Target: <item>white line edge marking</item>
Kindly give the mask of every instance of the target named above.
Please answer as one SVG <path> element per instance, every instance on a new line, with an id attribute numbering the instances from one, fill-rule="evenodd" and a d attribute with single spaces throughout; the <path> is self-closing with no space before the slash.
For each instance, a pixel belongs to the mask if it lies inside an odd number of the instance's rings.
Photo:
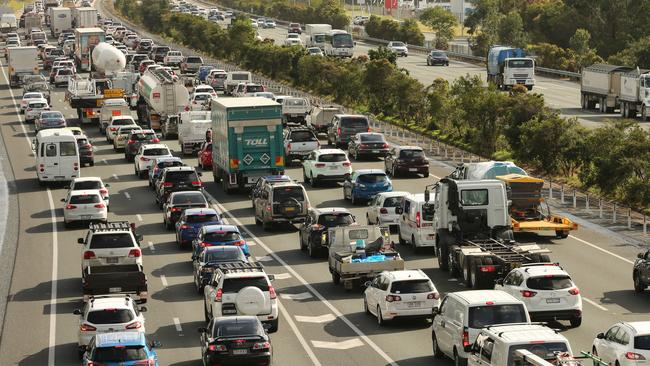
<path id="1" fill-rule="evenodd" d="M 168 287 L 168 283 L 165 275 L 160 275 L 160 279 L 164 287 Z"/>
<path id="2" fill-rule="evenodd" d="M 57 303 L 58 267 L 58 244 L 57 221 L 51 190 L 48 187 L 47 192 L 50 210 L 52 229 L 52 255 L 51 290 L 50 303 L 49 326 L 48 355 L 48 366 L 55 366 L 56 336 L 56 307 Z M 4 69 L 4 63 L 0 60 L 0 68 L 9 88 L 8 89 L 14 105 L 14 109 L 28 146 L 32 145 L 18 108 L 20 104 L 17 103 L 12 89 L 9 84 L 9 80 Z"/>
<path id="3" fill-rule="evenodd" d="M 339 318 L 355 332 L 364 341 L 390 365 L 397 366 L 398 364 L 364 333 L 341 312 L 334 306 L 319 292 L 301 276 L 290 266 L 264 243 L 260 240 L 245 226 L 235 217 L 209 193 L 205 192 L 208 196 L 215 204 L 219 208 L 223 214 L 227 215 L 242 229 L 248 233 L 252 240 L 257 242 L 264 250 L 284 267 L 309 290 Z"/>
<path id="4" fill-rule="evenodd" d="M 118 177 L 117 174 L 113 174 L 112 177 L 113 179 L 118 180 L 120 179 Z"/>
<path id="5" fill-rule="evenodd" d="M 128 192 L 124 192 L 124 196 L 129 200 L 131 199 L 131 197 L 129 193 Z"/>
<path id="6" fill-rule="evenodd" d="M 589 246 L 604 253 L 608 254 L 614 257 L 630 264 L 634 264 L 634 261 L 630 260 L 598 246 L 594 244 L 588 242 L 573 235 L 569 235 L 569 237 Z"/>
<path id="7" fill-rule="evenodd" d="M 180 321 L 178 317 L 173 317 L 173 320 L 175 328 L 177 332 L 182 333 L 182 327 Z"/>
<path id="8" fill-rule="evenodd" d="M 294 321 L 281 302 L 282 301 L 277 300 L 278 307 L 283 317 L 287 322 L 292 330 L 305 351 L 311 360 L 314 366 L 320 366 L 322 365 L 319 361 L 315 354 L 297 327 Z"/>
<path id="9" fill-rule="evenodd" d="M 148 241 L 147 243 L 149 248 L 152 252 L 155 252 L 155 247 L 153 242 L 152 241 Z"/>
<path id="10" fill-rule="evenodd" d="M 137 214 L 136 217 L 139 222 L 142 222 L 143 221 L 143 217 L 139 214 Z"/>
<path id="11" fill-rule="evenodd" d="M 585 297 L 582 297 L 582 299 L 586 302 L 603 311 L 608 311 L 608 309 L 604 307 L 592 300 Z"/>

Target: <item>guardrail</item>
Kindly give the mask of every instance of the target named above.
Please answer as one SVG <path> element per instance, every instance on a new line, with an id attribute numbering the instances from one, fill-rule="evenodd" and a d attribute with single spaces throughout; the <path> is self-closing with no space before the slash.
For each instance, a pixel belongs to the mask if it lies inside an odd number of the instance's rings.
<path id="1" fill-rule="evenodd" d="M 553 208 L 559 208 L 573 215 L 619 233 L 630 239 L 631 243 L 638 246 L 648 245 L 648 216 L 618 203 L 588 192 L 578 190 L 547 178 L 543 187 L 543 194 Z M 433 159 L 449 166 L 465 163 L 486 161 L 490 160 L 435 139 L 390 123 L 375 118 L 369 117 L 372 130 L 383 133 L 391 143 L 399 145 L 413 145 L 423 147 L 427 155 Z M 253 81 L 263 85 L 277 95 L 287 95 L 307 98 L 312 105 L 332 106 L 339 107 L 343 113 L 359 113 L 346 107 L 296 89 L 288 85 L 253 73 Z M 181 50 L 185 54 L 200 54 L 206 63 L 228 71 L 242 70 L 238 66 L 209 56 L 146 31 L 126 19 L 119 17 L 125 24 L 152 39 L 157 43 L 166 44 L 175 49 Z M 111 16 L 118 17 L 111 8 L 109 12 Z M 107 10 L 102 1 L 101 8 Z"/>

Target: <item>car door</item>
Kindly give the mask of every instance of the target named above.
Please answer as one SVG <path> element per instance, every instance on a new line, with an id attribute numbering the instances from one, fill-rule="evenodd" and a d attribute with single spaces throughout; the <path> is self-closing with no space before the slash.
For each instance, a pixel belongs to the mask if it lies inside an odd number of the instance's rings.
<path id="1" fill-rule="evenodd" d="M 299 236 L 301 243 L 301 248 L 306 245 L 307 245 L 308 241 L 309 233 L 309 229 L 314 222 L 313 213 L 312 209 L 309 209 L 309 213 L 306 218 L 304 222 L 300 225 L 299 232 Z"/>
<path id="2" fill-rule="evenodd" d="M 370 204 L 368 208 L 367 215 L 368 224 L 377 222 L 378 220 L 378 211 L 380 206 L 381 208 L 381 203 L 383 200 L 381 196 L 382 195 L 376 195 L 370 202 Z"/>
<path id="3" fill-rule="evenodd" d="M 451 336 L 450 329 L 448 325 L 449 317 L 453 310 L 453 300 L 446 296 L 443 300 L 439 309 L 439 313 L 435 315 L 432 327 L 434 332 L 440 349 L 446 354 L 451 356 L 453 347 L 453 339 Z"/>
<path id="4" fill-rule="evenodd" d="M 380 285 L 382 281 L 382 275 L 377 275 L 372 281 L 370 285 L 367 290 L 367 296 L 366 296 L 368 308 L 373 312 L 375 312 L 377 305 L 377 295 Z"/>
<path id="5" fill-rule="evenodd" d="M 512 271 L 506 276 L 501 285 L 498 284 L 494 286 L 496 290 L 500 290 L 508 293 L 516 297 L 515 290 L 518 274 L 518 272 L 514 271 Z"/>
<path id="6" fill-rule="evenodd" d="M 644 255 L 643 261 L 640 265 L 640 270 L 641 278 L 644 283 L 648 283 L 650 279 L 650 251 L 647 251 Z"/>
<path id="7" fill-rule="evenodd" d="M 613 364 L 615 362 L 616 358 L 615 350 L 616 336 L 620 329 L 620 326 L 613 326 L 606 332 L 604 338 L 601 340 L 600 345 L 597 349 L 598 354 L 603 360 L 609 364 Z"/>
<path id="8" fill-rule="evenodd" d="M 400 230 L 399 234 L 402 239 L 410 239 L 412 234 L 411 229 L 409 225 L 409 219 L 408 219 L 412 204 L 411 200 L 404 198 L 402 205 L 402 211 L 399 222 Z"/>
<path id="9" fill-rule="evenodd" d="M 306 178 L 309 178 L 312 174 L 312 165 L 316 158 L 317 158 L 317 154 L 314 152 L 312 152 L 304 159 L 302 163 L 303 167 L 303 170 Z"/>
<path id="10" fill-rule="evenodd" d="M 43 174 L 50 176 L 60 176 L 59 154 L 58 152 L 59 148 L 58 144 L 54 142 L 49 142 L 47 143 L 41 143 L 40 151 L 41 163 L 44 166 L 39 168 Z"/>

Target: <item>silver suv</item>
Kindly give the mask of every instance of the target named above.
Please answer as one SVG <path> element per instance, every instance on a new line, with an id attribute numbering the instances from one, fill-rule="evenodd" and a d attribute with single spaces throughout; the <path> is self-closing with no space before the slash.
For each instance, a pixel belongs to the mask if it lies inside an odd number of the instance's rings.
<path id="1" fill-rule="evenodd" d="M 253 199 L 253 203 L 255 211 L 255 224 L 262 225 L 264 230 L 269 230 L 272 223 L 299 223 L 304 222 L 308 214 L 309 204 L 308 196 L 306 191 L 302 185 L 294 182 L 273 183 L 267 182 Z"/>

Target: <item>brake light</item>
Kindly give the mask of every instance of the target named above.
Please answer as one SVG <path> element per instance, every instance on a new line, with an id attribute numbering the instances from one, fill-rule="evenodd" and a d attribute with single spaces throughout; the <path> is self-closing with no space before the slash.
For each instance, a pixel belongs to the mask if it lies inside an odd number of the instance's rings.
<path id="1" fill-rule="evenodd" d="M 182 208 L 174 207 L 169 211 L 174 212 L 179 212 L 182 210 L 180 209 Z"/>
<path id="2" fill-rule="evenodd" d="M 78 165 L 79 164 L 75 162 L 73 165 L 73 170 L 77 171 L 79 169 Z"/>
<path id="3" fill-rule="evenodd" d="M 190 184 L 192 184 L 192 186 L 198 187 L 202 186 L 202 182 L 200 181 L 194 181 Z"/>
<path id="4" fill-rule="evenodd" d="M 182 230 L 190 228 L 189 227 L 188 225 L 184 224 L 180 226 L 181 231 Z"/>
<path id="5" fill-rule="evenodd" d="M 142 323 L 138 322 L 140 321 L 136 321 L 127 325 L 126 325 L 125 329 L 138 329 L 142 327 Z"/>
<path id="6" fill-rule="evenodd" d="M 432 293 L 431 293 L 427 295 L 427 299 L 434 299 L 436 300 L 440 298 L 439 294 L 438 292 L 434 292 Z"/>
<path id="7" fill-rule="evenodd" d="M 633 360 L 645 360 L 645 358 L 643 355 L 633 352 L 626 352 L 625 357 L 626 359 Z"/>
<path id="8" fill-rule="evenodd" d="M 45 167 L 44 164 L 39 164 L 39 170 L 42 172 L 44 172 L 45 169 L 43 168 Z"/>
<path id="9" fill-rule="evenodd" d="M 225 345 L 209 345 L 208 348 L 209 351 L 226 351 L 227 349 Z"/>
<path id="10" fill-rule="evenodd" d="M 388 303 L 389 302 L 401 301 L 401 297 L 397 295 L 387 295 L 385 299 Z"/>
<path id="11" fill-rule="evenodd" d="M 320 230 L 324 228 L 324 226 L 319 224 L 313 224 L 312 226 L 312 230 Z"/>
<path id="12" fill-rule="evenodd" d="M 367 132 L 371 132 L 371 128 L 369 127 L 368 126 Z"/>
<path id="13" fill-rule="evenodd" d="M 221 302 L 222 300 L 223 290 L 220 288 L 218 288 L 215 294 L 215 301 L 217 302 Z"/>
<path id="14" fill-rule="evenodd" d="M 272 207 L 271 206 L 270 204 L 267 204 L 266 209 L 267 212 L 271 212 Z"/>
<path id="15" fill-rule="evenodd" d="M 84 323 L 85 324 L 81 324 L 80 329 L 80 331 L 85 332 L 92 331 L 96 331 L 96 327 L 92 326 L 88 324 Z"/>
<path id="16" fill-rule="evenodd" d="M 390 146 L 388 144 L 384 143 L 382 146 L 382 148 L 387 148 Z"/>
<path id="17" fill-rule="evenodd" d="M 273 286 L 271 285 L 269 285 L 269 290 L 270 298 L 272 299 L 276 299 L 277 297 L 276 291 L 275 290 Z"/>
<path id="18" fill-rule="evenodd" d="M 521 290 L 521 293 L 524 298 L 530 298 L 534 297 L 537 293 L 538 292 L 526 290 Z"/>
<path id="19" fill-rule="evenodd" d="M 99 209 L 104 208 L 105 208 L 105 205 L 101 203 L 99 204 L 95 204 L 94 207 L 96 208 L 101 208 Z"/>
<path id="20" fill-rule="evenodd" d="M 117 131 L 117 128 L 115 127 L 111 127 L 110 130 L 113 131 Z"/>
<path id="21" fill-rule="evenodd" d="M 469 333 L 467 330 L 467 328 L 464 328 L 462 335 L 462 343 L 464 348 L 468 347 L 471 345 L 469 341 Z"/>
<path id="22" fill-rule="evenodd" d="M 351 163 L 349 162 L 344 162 L 341 164 L 345 167 L 350 167 L 351 165 Z"/>
<path id="23" fill-rule="evenodd" d="M 137 141 L 133 140 L 129 140 L 128 139 L 127 144 L 131 145 L 129 144 L 133 144 Z"/>
<path id="24" fill-rule="evenodd" d="M 360 146 L 358 147 L 363 148 L 367 148 L 370 146 L 366 144 L 360 144 Z"/>
<path id="25" fill-rule="evenodd" d="M 254 350 L 269 349 L 271 346 L 269 342 L 260 342 L 254 344 L 252 349 Z"/>
<path id="26" fill-rule="evenodd" d="M 339 135 L 340 137 L 341 133 L 341 128 L 339 128 L 341 127 L 337 128 L 337 135 Z"/>
<path id="27" fill-rule="evenodd" d="M 419 228 L 420 228 L 421 224 L 421 216 L 420 212 L 416 212 L 416 218 L 415 216 L 416 223 L 416 227 Z"/>
<path id="28" fill-rule="evenodd" d="M 287 147 L 287 149 L 289 152 L 292 148 L 291 143 L 289 143 Z"/>
<path id="29" fill-rule="evenodd" d="M 153 143 L 157 143 L 161 141 L 159 140 L 161 139 L 155 138 L 154 139 L 153 138 L 151 142 Z"/>
<path id="30" fill-rule="evenodd" d="M 172 187 L 173 185 L 173 183 L 171 182 L 164 182 L 163 185 L 165 187 Z"/>
<path id="31" fill-rule="evenodd" d="M 77 207 L 77 206 L 69 204 L 67 206 L 66 204 L 66 209 L 76 209 Z"/>
<path id="32" fill-rule="evenodd" d="M 236 246 L 242 246 L 246 244 L 247 243 L 243 240 L 239 240 L 232 243 L 232 244 Z"/>
<path id="33" fill-rule="evenodd" d="M 141 156 L 140 159 L 142 161 L 149 161 L 150 159 L 143 156 Z"/>
<path id="34" fill-rule="evenodd" d="M 576 287 L 573 288 L 568 291 L 570 293 L 568 294 L 574 295 L 578 295 L 580 294 L 580 290 Z"/>
<path id="35" fill-rule="evenodd" d="M 141 365 L 144 366 L 144 365 L 149 366 L 153 366 L 155 365 L 155 361 L 152 359 L 148 359 L 146 360 L 138 361 L 133 364 L 135 366 Z"/>
<path id="36" fill-rule="evenodd" d="M 94 252 L 92 251 L 85 251 L 84 254 L 84 259 L 89 259 L 96 258 L 96 256 Z"/>
<path id="37" fill-rule="evenodd" d="M 321 168 L 325 167 L 325 164 L 323 163 L 316 163 L 314 166 L 317 168 Z"/>
<path id="38" fill-rule="evenodd" d="M 140 249 L 133 249 L 129 251 L 128 257 L 132 257 L 137 258 L 141 256 L 141 252 Z"/>

